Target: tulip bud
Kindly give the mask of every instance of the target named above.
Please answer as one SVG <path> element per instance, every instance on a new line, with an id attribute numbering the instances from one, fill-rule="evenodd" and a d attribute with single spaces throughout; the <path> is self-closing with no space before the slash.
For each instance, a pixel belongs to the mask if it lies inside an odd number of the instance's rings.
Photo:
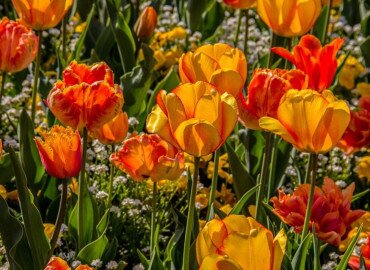
<path id="1" fill-rule="evenodd" d="M 153 33 L 157 25 L 157 14 L 154 8 L 150 6 L 147 6 L 142 12 L 136 22 L 134 28 L 134 30 L 139 39 L 143 41 L 144 40 L 148 39 Z"/>

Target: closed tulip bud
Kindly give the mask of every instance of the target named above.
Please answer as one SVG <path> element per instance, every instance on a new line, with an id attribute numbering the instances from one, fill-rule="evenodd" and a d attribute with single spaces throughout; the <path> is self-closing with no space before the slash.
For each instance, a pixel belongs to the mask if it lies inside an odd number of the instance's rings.
<path id="1" fill-rule="evenodd" d="M 73 0 L 12 0 L 14 6 L 20 18 L 21 22 L 27 26 L 36 30 L 43 30 L 51 28 L 56 26 L 63 18 L 72 5 Z"/>
<path id="2" fill-rule="evenodd" d="M 272 232 L 264 227 L 252 218 L 239 215 L 230 215 L 221 220 L 216 218 L 208 222 L 198 235 L 196 242 L 196 257 L 201 269 L 226 269 L 239 270 L 243 269 L 254 270 L 275 270 L 280 269 L 285 252 L 287 237 L 282 229 L 274 239 Z M 229 266 L 229 268 L 224 267 Z"/>
<path id="3" fill-rule="evenodd" d="M 251 8 L 256 6 L 256 0 L 223 0 L 223 2 L 227 5 L 233 7 L 231 8 L 240 9 L 246 9 Z"/>
<path id="4" fill-rule="evenodd" d="M 99 128 L 112 119 L 121 111 L 124 100 L 122 91 L 118 85 L 114 84 L 113 71 L 104 63 L 99 63 L 89 66 L 72 61 L 69 65 L 63 72 L 63 80 L 57 81 L 47 97 L 47 105 L 58 120 L 64 125 L 80 130 L 85 127 L 90 131 Z"/>
<path id="5" fill-rule="evenodd" d="M 286 141 L 292 144 L 300 151 L 312 153 L 325 153 L 334 148 L 341 138 L 350 121 L 350 113 L 349 108 L 346 102 L 341 100 L 337 100 L 331 91 L 325 89 L 321 94 L 313 90 L 303 90 L 299 91 L 294 89 L 288 91 L 282 98 L 278 108 L 276 118 L 266 117 L 259 118 L 259 126 L 265 130 L 270 131 L 280 136 Z"/>
<path id="6" fill-rule="evenodd" d="M 178 151 L 177 149 L 163 140 L 158 136 L 154 134 L 143 134 L 128 139 L 123 143 L 122 148 L 116 153 L 112 154 L 111 161 L 116 167 L 130 175 L 133 180 L 140 181 L 150 178 L 153 182 L 157 182 L 161 180 L 177 180 L 184 171 L 184 158 L 183 153 Z"/>
<path id="7" fill-rule="evenodd" d="M 5 17 L 0 21 L 0 71 L 3 71 L 11 73 L 17 72 L 27 67 L 34 59 L 37 54 L 38 43 L 38 39 L 34 32 L 30 29 L 18 22 L 12 21 Z"/>
<path id="8" fill-rule="evenodd" d="M 156 10 L 152 7 L 148 5 L 142 12 L 135 23 L 134 30 L 139 39 L 143 41 L 147 39 L 152 36 L 157 25 L 157 14 Z"/>
<path id="9" fill-rule="evenodd" d="M 247 62 L 244 53 L 238 49 L 226 44 L 219 43 L 212 45 L 203 45 L 193 52 L 188 52 L 181 57 L 179 61 L 179 74 L 182 83 L 195 83 L 199 81 L 204 81 L 213 84 L 218 90 L 221 93 L 227 92 L 235 97 L 240 93 L 244 86 L 247 74 Z"/>
<path id="10" fill-rule="evenodd" d="M 126 138 L 128 131 L 129 126 L 128 121 L 128 117 L 126 113 L 121 111 L 118 115 L 113 118 L 112 120 L 105 124 L 100 128 L 92 131 L 91 136 L 97 139 L 102 143 L 107 145 L 110 144 L 115 144 L 120 143 Z"/>
<path id="11" fill-rule="evenodd" d="M 321 0 L 257 0 L 257 11 L 262 20 L 270 27 L 275 34 L 285 37 L 291 37 L 300 36 L 308 32 L 313 26 L 319 16 L 320 16 L 322 7 Z"/>
<path id="12" fill-rule="evenodd" d="M 227 93 L 220 94 L 211 84 L 204 82 L 198 82 L 194 84 L 189 83 L 180 85 L 167 95 L 165 91 L 160 92 L 157 97 L 157 104 L 147 118 L 147 130 L 151 133 L 155 133 L 171 144 L 185 152 L 196 157 L 205 156 L 210 154 L 222 146 L 225 141 L 233 130 L 237 120 L 237 106 L 235 98 L 231 95 Z"/>
<path id="13" fill-rule="evenodd" d="M 81 169 L 82 157 L 81 140 L 78 131 L 73 131 L 70 127 L 65 128 L 61 126 L 56 125 L 48 132 L 42 132 L 41 135 L 43 139 L 35 138 L 36 145 L 38 149 L 42 162 L 48 174 L 54 177 L 61 179 L 69 178 L 78 175 Z"/>

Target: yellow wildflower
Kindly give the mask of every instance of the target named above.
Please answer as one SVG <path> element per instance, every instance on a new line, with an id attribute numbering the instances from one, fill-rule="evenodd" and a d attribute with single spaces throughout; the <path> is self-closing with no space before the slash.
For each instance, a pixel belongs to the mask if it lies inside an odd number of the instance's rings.
<path id="1" fill-rule="evenodd" d="M 370 156 L 363 156 L 365 157 L 361 157 L 357 162 L 357 164 L 356 171 L 359 177 L 359 178 L 363 178 L 367 179 L 367 182 L 370 183 Z"/>
<path id="2" fill-rule="evenodd" d="M 361 82 L 356 85 L 358 92 L 361 96 L 370 96 L 370 83 Z"/>
<path id="3" fill-rule="evenodd" d="M 44 226 L 44 231 L 46 236 L 50 239 L 51 239 L 55 229 L 55 225 L 50 223 L 45 223 L 43 224 Z"/>
<path id="4" fill-rule="evenodd" d="M 355 80 L 365 69 L 363 65 L 359 62 L 357 58 L 350 56 L 349 56 L 346 61 L 342 69 L 339 74 L 339 81 L 340 85 L 341 85 L 348 89 L 353 89 L 355 86 Z M 345 55 L 341 55 L 337 61 L 338 61 L 338 66 L 344 61 L 345 57 Z"/>
<path id="5" fill-rule="evenodd" d="M 226 152 L 225 154 L 221 155 L 219 159 L 218 172 L 218 176 L 224 179 L 230 184 L 232 184 L 233 180 L 232 175 L 228 173 L 229 169 L 229 167 L 228 156 Z M 214 162 L 212 161 L 211 160 L 208 164 L 207 171 L 207 176 L 210 180 L 211 179 L 214 171 Z"/>
<path id="6" fill-rule="evenodd" d="M 6 199 L 7 197 L 7 192 L 4 186 L 2 185 L 0 185 L 0 196 L 4 198 L 2 199 Z"/>

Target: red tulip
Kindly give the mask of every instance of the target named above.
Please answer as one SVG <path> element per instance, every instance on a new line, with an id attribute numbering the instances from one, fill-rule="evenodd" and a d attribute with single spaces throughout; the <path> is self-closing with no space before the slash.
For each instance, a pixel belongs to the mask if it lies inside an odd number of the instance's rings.
<path id="1" fill-rule="evenodd" d="M 365 262 L 365 268 L 368 270 L 370 269 L 370 234 L 369 232 L 366 244 L 361 247 L 361 253 L 363 258 Z M 360 257 L 355 255 L 352 255 L 349 260 L 348 265 L 354 270 L 359 270 L 360 268 Z"/>

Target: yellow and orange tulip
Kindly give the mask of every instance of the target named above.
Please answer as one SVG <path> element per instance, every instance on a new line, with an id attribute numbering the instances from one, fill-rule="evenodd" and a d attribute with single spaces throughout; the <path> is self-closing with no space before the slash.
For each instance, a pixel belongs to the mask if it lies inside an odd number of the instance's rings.
<path id="1" fill-rule="evenodd" d="M 182 83 L 194 83 L 198 81 L 204 81 L 213 84 L 222 93 L 227 92 L 233 96 L 237 96 L 243 88 L 247 74 L 247 65 L 246 58 L 243 52 L 226 44 L 218 43 L 213 45 L 209 44 L 200 47 L 193 52 L 188 52 L 181 57 L 179 61 L 179 74 Z"/>
<path id="2" fill-rule="evenodd" d="M 123 95 L 122 91 L 118 85 L 114 84 L 113 71 L 104 63 L 99 63 L 89 66 L 72 61 L 69 65 L 63 72 L 63 81 L 60 80 L 55 83 L 47 98 L 47 104 L 51 111 L 62 124 L 80 130 L 85 127 L 90 131 L 99 128 L 112 119 L 120 112 L 123 104 Z"/>
<path id="3" fill-rule="evenodd" d="M 272 232 L 264 227 L 252 218 L 239 215 L 230 215 L 222 220 L 216 218 L 208 222 L 198 235 L 196 242 L 196 255 L 198 263 L 202 269 L 233 269 L 237 270 L 242 269 L 255 270 L 259 269 L 274 270 L 280 269 L 285 251 L 287 238 L 284 232 L 280 231 L 274 239 Z M 222 266 L 229 266 L 232 268 L 222 268 Z"/>
<path id="4" fill-rule="evenodd" d="M 71 269 L 66 261 L 58 257 L 52 257 L 48 263 L 45 269 L 43 270 L 71 270 Z"/>
<path id="5" fill-rule="evenodd" d="M 22 23 L 31 28 L 38 30 L 43 30 L 51 28 L 56 26 L 63 18 L 72 5 L 73 0 L 12 0 L 13 4 Z"/>
<path id="6" fill-rule="evenodd" d="M 231 8 L 240 9 L 246 9 L 251 8 L 256 6 L 256 0 L 223 0 L 223 2 L 227 5 L 233 7 Z"/>
<path id="7" fill-rule="evenodd" d="M 0 71 L 3 71 L 11 73 L 17 72 L 27 67 L 35 58 L 37 53 L 38 43 L 38 39 L 34 32 L 30 29 L 18 22 L 12 21 L 5 17 L 0 20 Z"/>
<path id="8" fill-rule="evenodd" d="M 285 37 L 291 37 L 300 36 L 306 33 L 311 29 L 318 18 L 320 16 L 322 7 L 321 0 L 257 0 L 257 11 L 262 20 L 270 27 L 275 34 Z"/>
<path id="9" fill-rule="evenodd" d="M 211 84 L 204 82 L 198 82 L 194 84 L 189 83 L 180 85 L 167 95 L 165 91 L 160 92 L 157 97 L 157 104 L 147 118 L 147 130 L 151 133 L 155 133 L 171 144 L 189 154 L 197 157 L 209 155 L 220 147 L 225 141 L 233 130 L 237 120 L 237 106 L 235 98 L 231 95 L 227 93 L 220 94 Z"/>
<path id="10" fill-rule="evenodd" d="M 41 135 L 44 139 L 35 138 L 36 145 L 38 149 L 42 162 L 48 174 L 59 179 L 63 179 L 78 175 L 81 169 L 82 153 L 81 140 L 78 131 L 73 131 L 70 127 L 65 128 L 61 126 L 56 125 L 48 132 L 42 132 Z"/>
<path id="11" fill-rule="evenodd" d="M 332 6 L 339 6 L 341 5 L 343 1 L 341 0 L 333 0 L 332 2 Z M 329 0 L 322 0 L 322 5 L 329 5 Z"/>
<path id="12" fill-rule="evenodd" d="M 331 91 L 325 89 L 321 94 L 313 90 L 299 90 L 291 89 L 282 98 L 279 106 L 277 110 L 277 114 L 276 119 L 271 117 L 262 117 L 259 121 L 259 126 L 265 130 L 270 131 L 280 136 L 286 141 L 294 145 L 298 150 L 311 153 L 324 153 L 330 151 L 338 143 L 346 129 L 350 121 L 350 111 L 346 102 L 341 100 L 337 100 Z"/>
<path id="13" fill-rule="evenodd" d="M 156 10 L 152 7 L 148 5 L 142 12 L 136 22 L 134 28 L 134 30 L 136 34 L 140 40 L 145 40 L 152 36 L 157 25 L 157 14 Z"/>
<path id="14" fill-rule="evenodd" d="M 158 135 L 152 134 L 143 134 L 128 139 L 124 142 L 121 149 L 116 153 L 112 154 L 111 161 L 116 167 L 130 175 L 134 180 L 139 181 L 150 178 L 154 183 L 165 179 L 172 180 L 178 179 L 184 170 L 184 157 L 182 152 L 180 152 L 174 147 L 163 140 Z"/>

